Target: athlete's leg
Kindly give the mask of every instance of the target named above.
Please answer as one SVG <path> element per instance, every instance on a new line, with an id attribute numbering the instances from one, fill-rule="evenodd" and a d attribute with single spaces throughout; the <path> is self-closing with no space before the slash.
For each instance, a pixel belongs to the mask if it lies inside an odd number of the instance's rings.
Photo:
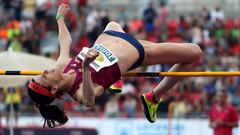
<path id="1" fill-rule="evenodd" d="M 182 44 L 174 43 L 154 43 L 146 41 L 140 41 L 143 45 L 145 49 L 146 55 L 146 57 L 143 63 L 147 65 L 152 64 L 176 64 L 169 70 L 172 71 L 189 71 L 193 69 L 198 61 L 202 55 L 201 49 L 196 45 L 194 44 L 186 43 Z M 154 122 L 156 119 L 156 111 L 158 106 L 159 105 L 154 103 L 159 103 L 160 98 L 175 85 L 175 84 L 183 79 L 183 77 L 165 77 L 156 88 L 152 91 L 143 95 L 142 96 L 141 98 L 143 102 L 144 107 L 144 111 L 147 117 L 150 122 Z"/>
<path id="2" fill-rule="evenodd" d="M 191 43 L 155 43 L 143 40 L 139 40 L 140 42 L 144 47 L 146 55 L 146 57 L 143 63 L 148 65 L 151 64 L 167 64 L 186 63 L 194 63 L 199 60 L 199 58 L 202 56 L 202 52 L 199 46 L 195 44 Z"/>
<path id="3" fill-rule="evenodd" d="M 175 65 L 168 71 L 188 71 L 193 70 L 193 69 L 196 65 L 196 64 L 202 55 L 201 48 L 197 45 L 189 43 L 158 43 L 158 44 L 150 42 L 142 41 L 144 45 L 146 53 L 146 58 L 144 62 L 144 64 L 148 65 L 151 64 L 171 64 L 180 63 Z M 153 90 L 156 100 L 160 99 L 160 97 L 173 87 L 177 82 L 183 79 L 183 77 L 165 77 L 157 87 Z"/>

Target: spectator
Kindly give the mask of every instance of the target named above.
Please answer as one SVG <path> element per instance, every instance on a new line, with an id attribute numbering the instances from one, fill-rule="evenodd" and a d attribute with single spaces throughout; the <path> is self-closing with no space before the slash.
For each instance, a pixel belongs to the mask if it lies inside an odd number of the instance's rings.
<path id="1" fill-rule="evenodd" d="M 224 18 L 224 13 L 220 6 L 216 6 L 216 8 L 215 9 L 211 11 L 211 19 L 214 23 L 215 22 L 218 20 L 223 20 Z"/>
<path id="2" fill-rule="evenodd" d="M 100 22 L 100 26 L 99 24 L 98 28 L 99 26 L 98 31 L 99 29 L 98 34 L 102 33 L 105 28 L 110 21 L 110 19 L 108 11 L 101 11 L 100 16 L 100 21 L 99 19 Z"/>
<path id="3" fill-rule="evenodd" d="M 172 109 L 173 117 L 186 117 L 188 113 L 189 114 L 190 113 L 192 109 L 192 105 L 187 101 L 187 98 L 182 95 L 181 96 L 176 98 L 176 101 L 175 101 L 171 103 L 172 107 L 173 111 Z"/>
<path id="4" fill-rule="evenodd" d="M 202 8 L 201 13 L 200 11 L 200 16 L 204 19 L 208 18 L 210 15 L 210 13 L 207 7 L 204 5 Z"/>
<path id="5" fill-rule="evenodd" d="M 21 0 L 14 0 L 13 4 L 14 12 L 14 19 L 18 20 L 19 22 L 21 18 L 22 8 L 23 1 Z"/>
<path id="6" fill-rule="evenodd" d="M 189 30 L 189 24 L 187 20 L 186 21 L 185 16 L 181 15 L 179 18 L 179 24 L 178 31 L 179 35 L 183 38 L 187 38 L 188 28 Z"/>
<path id="7" fill-rule="evenodd" d="M 226 83 L 226 88 L 229 94 L 229 96 L 231 103 L 236 104 L 238 104 L 239 101 L 237 100 L 238 98 L 237 94 L 238 88 L 237 84 L 236 83 L 236 79 L 233 77 L 229 77 L 226 82 L 225 85 Z"/>
<path id="8" fill-rule="evenodd" d="M 128 32 L 135 34 L 137 33 L 142 29 L 143 25 L 143 21 L 138 18 L 139 17 L 134 17 L 131 21 L 130 19 L 128 26 L 129 24 L 129 29 L 130 31 Z"/>
<path id="9" fill-rule="evenodd" d="M 26 17 L 27 18 L 34 18 L 34 16 L 36 5 L 37 4 L 36 0 L 24 0 L 23 3 L 23 9 L 22 16 Z"/>
<path id="10" fill-rule="evenodd" d="M 16 36 L 12 38 L 9 42 L 9 48 L 14 51 L 18 52 L 22 52 L 22 44 L 20 42 L 20 36 Z"/>
<path id="11" fill-rule="evenodd" d="M 136 88 L 132 83 L 128 82 L 127 82 L 123 85 L 124 93 L 135 93 L 136 89 Z"/>
<path id="12" fill-rule="evenodd" d="M 232 129 L 236 127 L 238 127 L 238 114 L 235 107 L 234 107 L 229 103 L 228 102 L 228 92 L 225 90 L 219 90 L 216 95 L 216 104 L 214 104 L 211 108 L 210 113 L 209 111 L 210 126 L 214 131 L 214 135 L 232 135 Z"/>
<path id="13" fill-rule="evenodd" d="M 108 117 L 112 118 L 119 117 L 120 111 L 119 107 L 118 98 L 117 96 L 112 96 L 108 102 L 107 101 L 105 112 L 105 116 Z"/>
<path id="14" fill-rule="evenodd" d="M 127 22 L 128 18 L 129 18 L 127 13 L 126 12 L 126 7 L 123 5 L 122 5 L 118 7 L 119 9 L 118 8 L 119 12 L 117 14 L 117 19 L 121 25 L 122 26 L 124 26 Z"/>
<path id="15" fill-rule="evenodd" d="M 127 95 L 126 93 L 126 97 L 124 102 L 123 105 L 124 112 L 126 112 L 127 116 L 127 117 L 132 118 L 130 117 L 135 117 L 136 115 L 137 107 L 137 103 L 135 95 L 133 94 L 128 93 Z"/>
<path id="16" fill-rule="evenodd" d="M 18 120 L 19 106 L 21 103 L 21 96 L 20 87 L 7 87 L 9 88 L 4 88 L 4 91 L 3 89 L 5 99 L 4 102 L 6 106 L 6 115 L 7 125 L 9 125 L 9 119 L 11 112 L 10 114 L 11 109 L 11 105 L 12 103 L 12 108 L 14 112 L 15 120 L 15 125 L 19 124 L 18 123 Z"/>
<path id="17" fill-rule="evenodd" d="M 159 7 L 157 20 L 156 27 L 161 27 L 161 25 L 166 25 L 167 24 L 168 14 L 169 14 L 168 11 L 167 6 L 166 8 L 165 2 L 160 2 Z"/>
<path id="18" fill-rule="evenodd" d="M 197 19 L 195 20 L 193 20 L 192 25 L 191 32 L 190 32 L 192 36 L 191 38 L 192 38 L 191 42 L 198 44 L 202 43 L 201 42 L 202 36 L 202 31 L 200 27 L 200 25 Z"/>
<path id="19" fill-rule="evenodd" d="M 150 2 L 148 7 L 144 10 L 143 14 L 144 22 L 144 28 L 147 33 L 150 33 L 154 31 L 154 22 L 157 16 L 157 14 L 153 6 L 154 3 L 152 2 Z"/>

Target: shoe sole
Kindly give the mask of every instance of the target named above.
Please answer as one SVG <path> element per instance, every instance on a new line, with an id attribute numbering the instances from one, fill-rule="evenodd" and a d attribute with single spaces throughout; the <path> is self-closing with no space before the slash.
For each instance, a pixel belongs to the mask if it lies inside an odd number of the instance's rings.
<path id="1" fill-rule="evenodd" d="M 122 92 L 122 90 L 114 89 L 109 89 L 109 92 L 112 94 L 117 94 Z"/>
<path id="2" fill-rule="evenodd" d="M 147 119 L 150 123 L 154 123 L 156 121 L 151 120 L 150 115 L 148 109 L 147 104 L 143 95 L 141 95 L 141 99 L 144 109 L 144 113 Z"/>

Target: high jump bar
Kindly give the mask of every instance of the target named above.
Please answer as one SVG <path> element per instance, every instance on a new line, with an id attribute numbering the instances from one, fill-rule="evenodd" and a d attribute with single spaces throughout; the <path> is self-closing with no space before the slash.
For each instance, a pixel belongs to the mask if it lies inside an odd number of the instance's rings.
<path id="1" fill-rule="evenodd" d="M 125 77 L 152 77 L 165 76 L 182 77 L 206 77 L 223 76 L 240 76 L 240 72 L 238 71 L 230 71 L 232 72 L 224 71 L 217 71 L 215 72 L 129 72 L 123 75 Z M 26 70 L 17 71 L 9 70 L 0 70 L 0 75 L 20 75 L 31 76 L 38 75 L 43 73 L 42 71 Z"/>

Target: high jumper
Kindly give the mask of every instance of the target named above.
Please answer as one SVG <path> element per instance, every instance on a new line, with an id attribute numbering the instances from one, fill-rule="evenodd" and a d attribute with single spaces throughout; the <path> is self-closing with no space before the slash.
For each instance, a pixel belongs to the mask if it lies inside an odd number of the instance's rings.
<path id="1" fill-rule="evenodd" d="M 63 110 L 59 109 L 59 107 L 55 105 L 50 105 L 56 98 L 60 98 L 65 94 L 69 94 L 73 99 L 86 106 L 93 106 L 95 102 L 95 98 L 103 94 L 106 89 L 122 78 L 120 77 L 128 71 L 139 67 L 143 65 L 166 64 L 176 64 L 169 70 L 172 72 L 185 71 L 189 71 L 193 70 L 197 62 L 202 56 L 202 51 L 198 45 L 191 43 L 154 43 L 149 41 L 137 39 L 130 35 L 124 32 L 120 25 L 115 22 L 109 22 L 102 34 L 97 39 L 93 47 L 91 48 L 83 48 L 79 54 L 71 59 L 69 53 L 72 40 L 64 21 L 64 17 L 70 9 L 68 5 L 60 4 L 56 17 L 59 31 L 60 55 L 57 61 L 55 68 L 49 70 L 45 70 L 43 74 L 35 76 L 30 82 L 28 86 L 28 94 L 39 109 L 46 122 L 49 127 L 54 127 L 65 124 L 68 119 Z M 165 77 L 156 88 L 149 92 L 141 95 L 141 99 L 144 109 L 145 116 L 149 122 L 156 122 L 156 112 L 159 105 L 163 100 L 164 94 L 172 88 L 175 84 L 183 79 L 183 77 Z"/>

